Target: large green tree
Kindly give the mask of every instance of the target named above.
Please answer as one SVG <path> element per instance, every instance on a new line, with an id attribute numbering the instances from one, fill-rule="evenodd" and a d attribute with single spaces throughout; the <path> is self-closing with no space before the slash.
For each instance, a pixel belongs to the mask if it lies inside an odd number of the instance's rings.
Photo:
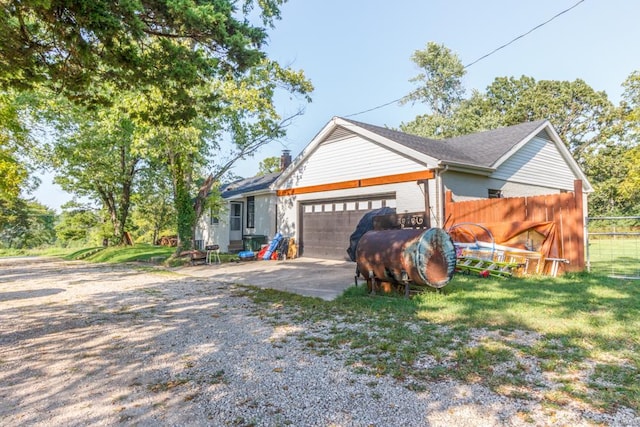
<path id="1" fill-rule="evenodd" d="M 431 138 L 447 138 L 546 118 L 553 124 L 559 135 L 592 182 L 596 191 L 590 198 L 590 214 L 635 214 L 640 204 L 638 197 L 640 182 L 640 150 L 638 146 L 640 139 L 640 72 L 634 71 L 623 84 L 625 90 L 621 104 L 615 107 L 604 91 L 596 91 L 580 78 L 573 81 L 537 80 L 532 77 L 498 77 L 483 91 L 474 90 L 468 98 L 461 99 L 461 64 L 453 54 L 444 47 L 430 44 L 426 50 L 417 52 L 411 59 L 418 64 L 426 64 L 427 70 L 445 69 L 440 73 L 423 73 L 416 80 L 423 83 L 420 88 L 407 96 L 408 100 L 421 100 L 427 103 L 427 113 L 399 126 L 405 132 Z M 450 86 L 457 89 L 450 92 L 433 90 L 443 86 L 443 76 L 450 76 Z M 442 109 L 442 105 L 452 107 Z"/>
<path id="2" fill-rule="evenodd" d="M 267 35 L 264 29 L 252 24 L 244 17 L 257 5 L 264 24 L 271 24 L 273 19 L 279 17 L 282 0 L 222 0 L 200 1 L 194 0 L 122 1 L 100 0 L 8 0 L 0 3 L 0 40 L 2 40 L 0 68 L 0 85 L 7 87 L 24 87 L 43 82 L 52 84 L 72 98 L 89 98 L 93 95 L 90 89 L 93 83 L 109 81 L 123 87 L 133 87 L 165 81 L 184 83 L 177 86 L 163 85 L 169 92 L 178 93 L 189 88 L 189 83 L 211 74 L 245 69 L 252 66 L 264 56 L 260 49 Z"/>
<path id="3" fill-rule="evenodd" d="M 59 216 L 59 220 L 55 226 L 55 230 L 58 241 L 62 246 L 79 246 L 99 242 L 91 242 L 92 238 L 101 227 L 101 219 L 99 213 L 95 208 L 72 201 L 62 206 L 62 212 Z"/>
<path id="4" fill-rule="evenodd" d="M 171 178 L 165 164 L 152 163 L 145 166 L 141 171 L 135 193 L 132 196 L 132 221 L 136 238 L 149 243 L 155 244 L 165 230 L 175 230 L 175 223 L 176 217 L 172 194 L 173 195 Z"/>
<path id="5" fill-rule="evenodd" d="M 0 197 L 0 246 L 19 249 L 26 248 L 31 248 L 54 243 L 55 239 L 54 225 L 56 216 L 55 212 L 40 203 L 20 197 L 10 198 L 6 198 Z"/>
<path id="6" fill-rule="evenodd" d="M 11 198 L 18 198 L 26 183 L 29 176 L 29 169 L 27 164 L 20 158 L 19 153 L 24 150 L 28 140 L 28 132 L 25 128 L 20 118 L 21 104 L 16 93 L 11 91 L 0 92 L 0 177 L 0 196 L 6 199 Z"/>
<path id="7" fill-rule="evenodd" d="M 101 109 L 90 109 L 80 106 L 69 105 L 62 100 L 62 108 L 54 108 L 58 113 L 55 121 L 59 132 L 55 140 L 48 144 L 48 161 L 56 171 L 55 182 L 68 192 L 100 202 L 106 211 L 112 227 L 111 235 L 117 243 L 122 243 L 131 206 L 131 198 L 138 174 L 142 166 L 142 158 L 136 146 L 136 129 L 125 106 L 131 102 L 128 92 L 119 95 L 121 104 L 102 107 Z M 66 115 L 60 110 L 67 110 Z"/>
<path id="8" fill-rule="evenodd" d="M 278 89 L 305 95 L 313 89 L 302 73 L 291 70 L 267 59 L 262 47 L 266 39 L 266 28 L 251 23 L 250 17 L 261 17 L 263 26 L 270 26 L 280 15 L 281 0 L 210 0 L 161 0 L 152 2 L 92 0 L 67 1 L 63 0 L 25 0 L 3 2 L 0 11 L 0 87 L 45 86 L 73 101 L 97 110 L 113 105 L 122 106 L 112 92 L 105 90 L 105 85 L 117 92 L 136 93 L 139 101 L 132 112 L 127 106 L 126 114 L 141 142 L 137 152 L 148 160 L 165 162 L 171 175 L 181 248 L 190 246 L 196 219 L 202 212 L 208 188 L 238 160 L 251 155 L 264 144 L 283 135 L 288 119 L 280 117 L 275 108 L 274 97 Z M 204 187 L 197 191 L 195 179 L 205 171 L 208 159 L 218 160 Z M 222 154 L 226 141 L 230 148 Z"/>
<path id="9" fill-rule="evenodd" d="M 605 92 L 596 91 L 580 79 L 573 81 L 553 81 L 549 80 L 537 81 L 531 77 L 523 76 L 519 78 L 507 77 L 498 77 L 484 92 L 474 91 L 471 96 L 460 103 L 452 115 L 443 122 L 440 117 L 430 115 L 420 116 L 411 122 L 400 125 L 404 131 L 428 137 L 449 137 L 542 119 L 548 119 L 553 125 L 576 159 L 582 163 L 587 152 L 605 144 L 620 129 L 617 125 L 619 116 L 616 108 L 609 100 Z M 433 134 L 434 121 L 441 125 L 439 134 Z"/>
<path id="10" fill-rule="evenodd" d="M 418 75 L 409 81 L 418 84 L 418 88 L 404 98 L 403 102 L 421 102 L 427 105 L 432 115 L 450 117 L 454 109 L 463 98 L 465 91 L 462 81 L 466 71 L 458 56 L 444 45 L 429 41 L 424 49 L 415 51 L 411 58 L 421 71 Z"/>

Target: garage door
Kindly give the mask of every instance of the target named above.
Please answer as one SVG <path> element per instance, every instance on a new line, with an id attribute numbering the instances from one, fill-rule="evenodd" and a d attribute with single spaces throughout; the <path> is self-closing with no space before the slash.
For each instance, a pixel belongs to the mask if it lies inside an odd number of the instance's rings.
<path id="1" fill-rule="evenodd" d="M 308 257 L 327 259 L 349 259 L 345 249 L 349 246 L 349 239 L 363 215 L 372 210 L 387 207 L 396 208 L 395 195 L 382 195 L 358 199 L 317 201 L 305 203 L 301 207 L 301 213 L 302 225 L 300 243 L 300 249 L 303 256 Z"/>

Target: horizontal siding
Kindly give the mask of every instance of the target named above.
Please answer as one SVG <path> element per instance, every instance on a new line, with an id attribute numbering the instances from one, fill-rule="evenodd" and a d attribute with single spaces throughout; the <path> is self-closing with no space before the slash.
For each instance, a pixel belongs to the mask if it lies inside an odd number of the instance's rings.
<path id="1" fill-rule="evenodd" d="M 535 137 L 519 150 L 496 170 L 490 177 L 513 182 L 524 183 L 535 186 L 569 190 L 573 190 L 573 182 L 577 178 L 570 169 L 554 143 L 545 139 Z"/>
<path id="2" fill-rule="evenodd" d="M 303 162 L 281 188 L 300 187 L 368 178 L 402 173 L 422 171 L 427 170 L 426 166 L 377 144 L 357 136 L 321 144 L 314 153 Z"/>
<path id="3" fill-rule="evenodd" d="M 500 179 L 474 176 L 458 172 L 448 172 L 442 175 L 445 190 L 451 190 L 456 200 L 456 201 L 480 199 L 488 198 L 488 189 L 501 190 L 503 197 L 510 197 L 533 196 L 537 195 L 557 193 L 559 190 L 557 186 L 551 187 L 540 185 L 534 185 L 534 183 L 526 183 L 512 182 Z"/>
<path id="4" fill-rule="evenodd" d="M 269 195 L 265 196 L 255 196 L 255 229 L 245 229 L 245 234 L 253 234 L 271 236 L 275 233 L 275 217 L 276 195 Z"/>

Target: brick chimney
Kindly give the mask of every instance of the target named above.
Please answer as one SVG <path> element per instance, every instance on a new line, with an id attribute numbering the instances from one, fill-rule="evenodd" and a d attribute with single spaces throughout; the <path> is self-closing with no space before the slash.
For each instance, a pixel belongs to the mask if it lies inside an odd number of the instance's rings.
<path id="1" fill-rule="evenodd" d="M 280 170 L 283 171 L 290 165 L 292 160 L 291 157 L 290 150 L 283 150 L 282 153 L 280 160 Z"/>

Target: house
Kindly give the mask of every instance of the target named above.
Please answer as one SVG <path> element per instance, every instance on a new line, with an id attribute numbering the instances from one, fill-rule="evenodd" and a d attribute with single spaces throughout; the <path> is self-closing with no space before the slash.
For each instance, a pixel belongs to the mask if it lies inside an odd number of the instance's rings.
<path id="1" fill-rule="evenodd" d="M 444 140 L 428 139 L 381 127 L 342 118 L 335 117 L 323 128 L 292 163 L 271 185 L 277 196 L 277 229 L 284 235 L 296 238 L 300 255 L 310 257 L 344 259 L 350 236 L 359 220 L 368 211 L 385 206 L 395 208 L 398 214 L 422 212 L 425 216 L 416 218 L 433 226 L 442 226 L 445 222 L 444 201 L 445 191 L 450 190 L 457 201 L 496 197 L 530 196 L 573 191 L 575 179 L 583 182 L 583 199 L 586 213 L 586 193 L 593 191 L 590 184 L 548 120 L 542 120 Z"/>
<path id="2" fill-rule="evenodd" d="M 276 192 L 270 188 L 282 172 L 276 172 L 244 179 L 225 185 L 220 189 L 222 197 L 225 203 L 221 212 L 217 214 L 212 212 L 203 215 L 196 227 L 196 248 L 201 249 L 208 245 L 218 244 L 222 252 L 235 252 L 245 249 L 251 249 L 252 242 L 258 245 L 262 242 L 268 241 L 269 236 L 273 236 L 277 230 L 276 219 Z M 291 156 L 289 150 L 284 150 L 280 160 L 281 171 L 291 164 Z"/>
<path id="3" fill-rule="evenodd" d="M 201 222 L 198 233 L 201 244 L 218 243 L 223 251 L 241 248 L 243 239 L 257 235 L 273 236 L 276 231 L 296 239 L 300 256 L 333 259 L 345 259 L 349 238 L 361 217 L 367 212 L 384 206 L 394 208 L 398 214 L 423 213 L 416 218 L 432 226 L 443 226 L 446 220 L 444 209 L 445 193 L 449 189 L 457 201 L 501 197 L 531 196 L 574 191 L 574 180 L 582 180 L 584 205 L 586 210 L 586 193 L 593 191 L 590 184 L 549 121 L 542 120 L 444 140 L 428 139 L 381 127 L 334 116 L 292 162 L 284 154 L 281 160 L 286 168 L 280 173 L 240 181 L 226 186 L 221 196 L 230 204 L 224 220 L 206 215 Z"/>

